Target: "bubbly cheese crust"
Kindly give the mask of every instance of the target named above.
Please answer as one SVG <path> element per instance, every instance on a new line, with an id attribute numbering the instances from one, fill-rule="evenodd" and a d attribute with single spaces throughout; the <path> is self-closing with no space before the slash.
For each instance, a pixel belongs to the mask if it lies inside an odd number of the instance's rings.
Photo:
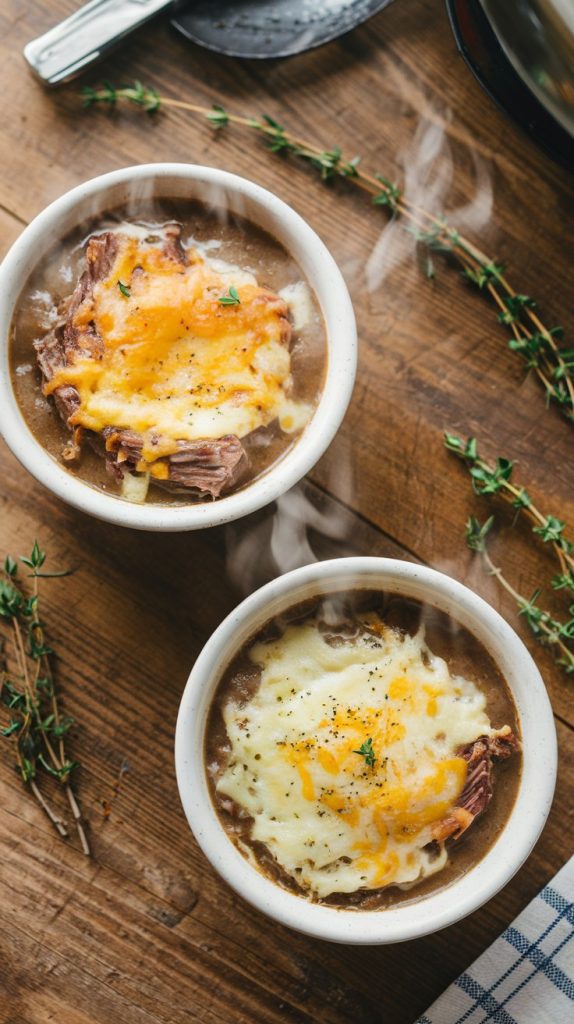
<path id="1" fill-rule="evenodd" d="M 229 797 L 253 820 L 250 841 L 264 843 L 282 870 L 315 898 L 396 884 L 407 886 L 445 867 L 448 857 L 444 843 L 432 843 L 438 823 L 449 815 L 464 787 L 468 766 L 456 751 L 479 736 L 493 734 L 485 709 L 486 697 L 472 681 L 451 674 L 445 661 L 431 654 L 421 633 L 413 637 L 386 627 L 371 615 L 360 638 L 333 646 L 314 621 L 289 626 L 279 639 L 255 644 L 249 656 L 261 670 L 261 683 L 247 703 L 226 702 L 223 713 L 230 746 L 229 760 L 215 783 L 221 798 Z M 244 852 L 253 860 L 253 851 L 245 845 Z"/>
<path id="2" fill-rule="evenodd" d="M 254 276 L 215 261 L 193 249 L 186 250 L 187 265 L 169 256 L 159 244 L 120 231 L 118 251 L 108 275 L 94 285 L 92 301 L 79 305 L 73 324 L 88 340 L 69 365 L 58 371 L 45 388 L 47 394 L 66 384 L 78 390 L 80 405 L 69 423 L 100 433 L 106 426 L 131 429 L 144 437 L 143 458 L 147 463 L 175 452 L 179 440 L 215 439 L 230 434 L 241 438 L 276 419 L 287 434 L 299 430 L 310 416 L 310 407 L 289 398 L 292 385 L 287 304 L 279 296 L 258 285 Z M 103 352 L 93 355 L 89 341 L 94 329 L 103 341 Z M 241 299 L 236 305 L 219 302 L 232 285 Z"/>

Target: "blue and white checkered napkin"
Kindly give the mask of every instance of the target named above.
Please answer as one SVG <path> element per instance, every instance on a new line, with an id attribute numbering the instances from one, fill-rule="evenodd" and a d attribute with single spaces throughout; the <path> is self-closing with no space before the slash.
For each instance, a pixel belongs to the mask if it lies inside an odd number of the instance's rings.
<path id="1" fill-rule="evenodd" d="M 574 856 L 489 948 L 443 994 L 415 1024 L 534 1024 L 574 1024 Z"/>

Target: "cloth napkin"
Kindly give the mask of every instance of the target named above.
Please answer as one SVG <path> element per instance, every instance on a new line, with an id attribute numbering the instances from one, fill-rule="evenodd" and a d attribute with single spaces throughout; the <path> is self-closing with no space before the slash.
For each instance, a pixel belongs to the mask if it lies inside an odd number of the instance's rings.
<path id="1" fill-rule="evenodd" d="M 443 994 L 415 1024 L 534 1024 L 574 1024 L 574 856 L 499 937 Z"/>

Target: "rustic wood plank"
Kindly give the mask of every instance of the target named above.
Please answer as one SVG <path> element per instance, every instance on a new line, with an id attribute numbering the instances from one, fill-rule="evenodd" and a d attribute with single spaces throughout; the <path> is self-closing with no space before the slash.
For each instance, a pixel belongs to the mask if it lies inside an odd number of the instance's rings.
<path id="1" fill-rule="evenodd" d="M 358 949 L 331 946 L 288 933 L 245 906 L 213 873 L 190 836 L 178 802 L 171 747 L 178 700 L 193 659 L 216 625 L 241 597 L 267 578 L 310 558 L 361 552 L 415 558 L 449 572 L 483 594 L 516 626 L 515 610 L 465 549 L 462 532 L 468 514 L 486 515 L 486 505 L 471 493 L 463 468 L 441 450 L 442 430 L 478 434 L 486 454 L 516 457 L 521 480 L 546 509 L 574 525 L 570 426 L 545 407 L 537 384 L 525 378 L 488 306 L 437 258 L 435 279 L 428 282 L 412 243 L 397 224 L 385 231 L 386 217 L 343 185 L 325 188 L 305 169 L 265 154 L 261 144 L 234 130 L 218 133 L 182 113 L 149 117 L 134 111 L 80 113 L 76 86 L 47 94 L 28 73 L 19 51 L 26 41 L 78 7 L 75 0 L 7 0 L 0 11 L 0 74 L 8 101 L 0 128 L 3 163 L 0 179 L 0 252 L 47 202 L 87 177 L 130 163 L 169 159 L 220 165 L 261 182 L 298 209 L 326 241 L 345 272 L 355 303 L 362 349 L 356 390 L 345 425 L 299 497 L 299 515 L 316 525 L 289 533 L 278 564 L 269 554 L 274 508 L 232 527 L 183 537 L 142 535 L 93 521 L 60 504 L 30 478 L 0 444 L 0 548 L 19 554 L 38 535 L 55 563 L 76 568 L 73 578 L 46 583 L 46 616 L 60 655 L 57 668 L 67 712 L 78 718 L 69 743 L 82 762 L 78 788 L 90 827 L 93 862 L 59 840 L 34 803 L 24 795 L 6 757 L 0 762 L 0 946 L 9 966 L 0 972 L 0 1002 L 9 1024 L 107 1024 L 113 1018 L 132 1024 L 275 1022 L 339 1024 L 357 1016 L 367 1024 L 409 1024 L 517 913 L 567 857 L 573 842 L 570 793 L 574 774 L 574 699 L 571 686 L 518 624 L 545 674 L 559 721 L 561 770 L 555 806 L 540 844 L 515 880 L 471 919 L 409 947 Z M 536 295 L 549 322 L 573 327 L 574 293 L 565 286 L 571 272 L 573 183 L 490 104 L 456 54 L 441 0 L 402 0 L 367 25 L 322 50 L 287 61 L 238 63 L 186 45 L 162 19 L 128 42 L 97 73 L 117 81 L 139 78 L 170 94 L 253 113 L 265 110 L 286 125 L 363 155 L 366 165 L 402 180 L 405 161 L 414 195 L 451 215 L 484 249 L 508 261 L 518 290 Z M 552 569 L 544 553 L 532 550 L 526 529 L 501 511 L 496 552 L 526 594 Z M 434 170 L 421 161 L 429 130 L 442 147 Z"/>

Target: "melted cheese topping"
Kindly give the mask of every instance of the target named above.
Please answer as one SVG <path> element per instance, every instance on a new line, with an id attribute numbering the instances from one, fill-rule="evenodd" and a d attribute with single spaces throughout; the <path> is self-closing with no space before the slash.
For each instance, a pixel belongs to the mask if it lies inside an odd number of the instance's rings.
<path id="1" fill-rule="evenodd" d="M 493 731 L 485 711 L 485 696 L 471 681 L 451 675 L 446 662 L 429 652 L 421 634 L 413 637 L 389 629 L 371 616 L 369 629 L 356 641 L 332 646 L 314 622 L 289 626 L 279 639 L 254 645 L 249 656 L 261 669 L 261 683 L 252 698 L 242 706 L 230 700 L 223 710 L 230 746 L 229 762 L 215 784 L 219 793 L 233 799 L 253 820 L 251 840 L 264 843 L 282 869 L 315 897 L 413 883 L 443 868 L 448 858 L 444 842 L 425 850 L 435 837 L 432 829 L 449 814 L 466 784 L 467 763 L 455 753 L 459 747 Z M 368 764 L 368 750 L 374 752 L 374 764 Z M 244 853 L 254 861 L 253 852 L 245 846 Z"/>
<path id="2" fill-rule="evenodd" d="M 116 259 L 107 277 L 95 284 L 92 297 L 78 307 L 73 324 L 80 332 L 80 349 L 71 364 L 58 371 L 44 389 L 47 395 L 63 385 L 73 385 L 80 395 L 80 404 L 69 423 L 100 433 L 107 426 L 132 429 L 144 437 L 143 460 L 148 463 L 175 452 L 178 440 L 215 439 L 231 433 L 241 438 L 276 419 L 287 434 L 301 429 L 310 416 L 311 408 L 288 397 L 292 387 L 286 303 L 277 295 L 259 286 L 251 275 L 222 266 L 192 250 L 187 250 L 188 266 L 168 257 L 158 245 L 148 244 L 141 238 L 122 234 Z M 219 301 L 233 284 L 238 290 L 240 304 L 226 305 Z M 103 342 L 103 353 L 93 354 L 92 323 Z M 130 294 L 121 291 L 120 281 Z"/>

